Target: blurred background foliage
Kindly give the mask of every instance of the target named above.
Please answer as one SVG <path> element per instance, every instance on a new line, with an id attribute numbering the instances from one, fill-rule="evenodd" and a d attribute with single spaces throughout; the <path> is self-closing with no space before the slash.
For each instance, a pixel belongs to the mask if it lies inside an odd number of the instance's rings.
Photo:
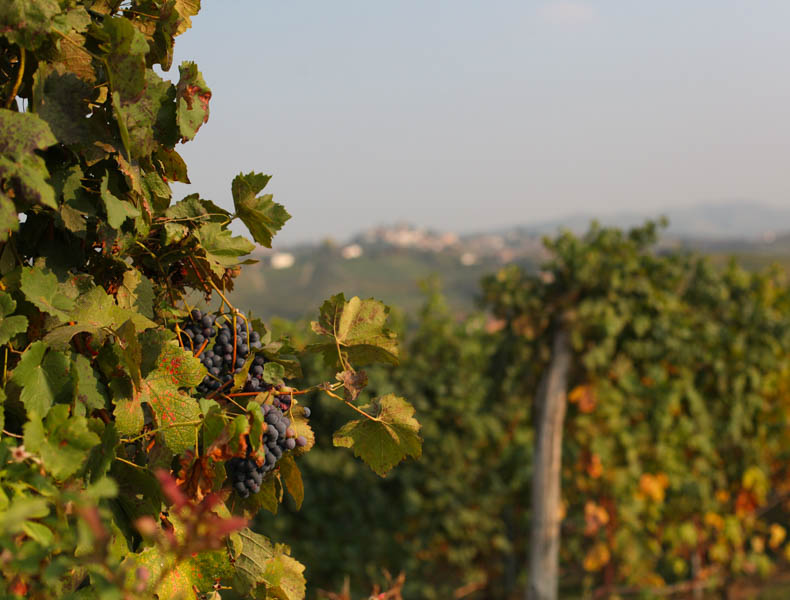
<path id="1" fill-rule="evenodd" d="M 570 309 L 575 357 L 563 447 L 562 596 L 656 595 L 661 591 L 719 590 L 745 578 L 769 576 L 790 559 L 787 535 L 790 488 L 787 469 L 790 366 L 790 292 L 782 270 L 746 271 L 733 261 L 723 266 L 693 252 L 655 251 L 659 227 L 650 223 L 626 232 L 594 225 L 582 236 L 565 233 L 546 243 L 551 256 L 540 272 L 511 265 L 482 281 L 480 310 L 456 319 L 434 279 L 423 284 L 423 307 L 415 317 L 397 319 L 406 339 L 401 367 L 369 369 L 372 395 L 397 390 L 414 401 L 423 426 L 424 454 L 420 461 L 408 461 L 381 482 L 348 454 L 332 451 L 329 436 L 318 436 L 316 447 L 303 461 L 305 477 L 310 483 L 301 512 L 286 504 L 279 515 L 260 514 L 256 526 L 275 539 L 288 539 L 304 562 L 313 588 L 338 589 L 347 574 L 362 591 L 381 578 L 381 568 L 407 572 L 404 596 L 431 598 L 512 598 L 521 597 L 529 519 L 528 503 L 532 452 L 531 402 L 549 355 L 551 315 Z M 340 418 L 331 403 L 310 399 L 316 431 L 331 431 Z M 300 325 L 280 320 L 275 326 L 300 346 L 308 342 Z M 304 363 L 307 380 L 332 377 L 316 361 Z"/>

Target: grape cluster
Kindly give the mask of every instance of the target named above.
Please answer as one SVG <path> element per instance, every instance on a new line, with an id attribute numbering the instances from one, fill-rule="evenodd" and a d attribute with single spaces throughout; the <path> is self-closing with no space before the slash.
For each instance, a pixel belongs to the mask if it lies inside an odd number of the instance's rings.
<path id="1" fill-rule="evenodd" d="M 241 371 L 252 349 L 257 349 L 261 347 L 260 335 L 255 331 L 249 332 L 249 340 L 243 320 L 237 320 L 234 329 L 232 321 L 226 321 L 220 326 L 214 315 L 195 309 L 190 314 L 191 319 L 181 325 L 180 342 L 195 354 L 199 353 L 201 362 L 209 372 L 195 390 L 200 394 L 208 394 L 219 389 L 233 379 L 233 375 Z M 255 361 L 263 361 L 263 356 L 257 356 Z"/>
<path id="2" fill-rule="evenodd" d="M 260 465 L 250 456 L 249 444 L 247 458 L 234 457 L 226 462 L 226 470 L 233 488 L 243 499 L 258 492 L 262 481 L 265 474 L 274 469 L 277 462 L 286 451 L 305 445 L 307 441 L 304 436 L 297 436 L 291 425 L 290 419 L 277 407 L 268 404 L 262 406 L 266 428 L 263 436 L 264 462 Z"/>

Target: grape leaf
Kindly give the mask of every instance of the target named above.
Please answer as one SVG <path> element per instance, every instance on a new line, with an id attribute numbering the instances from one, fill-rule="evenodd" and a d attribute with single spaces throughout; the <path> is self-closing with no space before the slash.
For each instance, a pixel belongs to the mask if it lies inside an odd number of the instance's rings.
<path id="1" fill-rule="evenodd" d="M 65 66 L 40 65 L 34 76 L 35 87 L 34 89 L 35 113 L 47 123 L 53 133 L 62 144 L 87 144 L 98 138 L 103 139 L 104 125 L 95 120 L 86 118 L 91 112 L 89 105 L 93 90 L 93 86 L 76 75 L 65 70 Z"/>
<path id="2" fill-rule="evenodd" d="M 36 150 L 42 150 L 57 143 L 57 139 L 52 132 L 48 124 L 36 114 L 27 112 L 23 113 L 7 110 L 0 110 L 0 154 L 8 155 L 16 159 L 32 154 Z"/>
<path id="3" fill-rule="evenodd" d="M 200 383 L 205 375 L 205 370 L 198 358 L 180 348 L 177 343 L 171 342 L 163 346 L 157 360 L 157 366 L 142 382 L 140 400 L 147 403 L 153 410 L 158 427 L 163 428 L 161 435 L 166 445 L 177 455 L 187 449 L 194 447 L 196 438 L 195 433 L 199 425 L 201 412 L 198 403 L 190 396 L 178 389 L 193 387 Z"/>
<path id="4" fill-rule="evenodd" d="M 0 30 L 9 41 L 30 49 L 35 49 L 47 38 L 51 28 L 52 20 L 61 10 L 56 0 L 6 0 L 0 4 Z"/>
<path id="5" fill-rule="evenodd" d="M 119 307 L 136 313 L 140 313 L 149 319 L 154 319 L 153 304 L 155 296 L 153 287 L 150 280 L 139 271 L 134 269 L 130 269 L 124 273 L 123 281 L 116 294 L 116 299 Z M 135 324 L 139 329 L 143 329 L 140 322 Z M 127 312 L 126 317 L 132 317 Z"/>
<path id="6" fill-rule="evenodd" d="M 69 312 L 74 306 L 74 301 L 63 293 L 55 274 L 47 269 L 38 267 L 26 267 L 22 269 L 21 280 L 21 290 L 29 300 L 42 311 L 67 322 L 70 318 Z"/>
<path id="7" fill-rule="evenodd" d="M 6 241 L 10 233 L 19 230 L 19 219 L 17 211 L 13 202 L 4 192 L 0 191 L 0 242 Z"/>
<path id="8" fill-rule="evenodd" d="M 320 310 L 319 321 L 310 323 L 313 331 L 321 335 L 333 338 L 333 342 L 327 343 L 313 344 L 307 347 L 307 351 L 323 353 L 327 363 L 333 366 L 338 362 L 337 349 L 339 345 L 344 358 L 354 364 L 365 364 L 375 362 L 383 362 L 398 365 L 398 347 L 396 335 L 383 327 L 390 311 L 383 303 L 373 299 L 362 300 L 356 296 L 347 301 L 343 294 L 339 294 L 324 302 Z"/>
<path id="9" fill-rule="evenodd" d="M 71 383 L 69 375 L 69 366 L 67 357 L 59 351 L 49 350 L 43 341 L 37 341 L 30 345 L 13 371 L 11 380 L 21 388 L 20 399 L 28 411 L 44 417 L 56 401 L 66 399 L 65 394 L 70 391 Z"/>
<path id="10" fill-rule="evenodd" d="M 176 556 L 171 552 L 164 552 L 156 547 L 150 547 L 137 554 L 129 557 L 138 566 L 146 567 L 150 571 L 149 583 L 159 582 L 154 592 L 161 598 L 195 598 L 195 592 L 206 593 L 212 590 L 216 581 L 232 577 L 233 570 L 226 551 L 205 551 L 176 562 Z M 131 574 L 136 571 L 131 569 Z"/>
<path id="11" fill-rule="evenodd" d="M 105 408 L 107 401 L 107 396 L 106 389 L 103 383 L 97 378 L 96 373 L 89 360 L 83 354 L 72 354 L 71 366 L 74 385 L 73 390 L 75 402 L 75 407 L 81 407 L 89 415 L 93 410 Z"/>
<path id="12" fill-rule="evenodd" d="M 45 342 L 56 348 L 63 348 L 67 346 L 75 334 L 82 332 L 91 333 L 99 344 L 110 334 L 111 330 L 117 329 L 127 321 L 131 321 L 138 330 L 153 328 L 156 324 L 141 314 L 142 310 L 127 309 L 117 305 L 111 296 L 106 293 L 103 288 L 97 286 L 80 295 L 75 301 L 68 318 L 75 324 L 58 326 L 45 336 Z M 141 290 L 142 298 L 140 302 L 145 304 L 147 295 L 146 286 L 142 281 L 144 277 L 140 275 L 127 280 L 130 286 L 135 279 L 141 281 L 134 290 Z M 119 290 L 119 297 L 120 301 L 128 304 L 134 301 L 129 294 L 128 289 L 123 293 Z"/>
<path id="13" fill-rule="evenodd" d="M 69 416 L 69 405 L 59 404 L 52 408 L 44 421 L 39 418 L 33 418 L 24 425 L 24 443 L 26 450 L 41 457 L 44 466 L 56 479 L 65 479 L 78 471 L 86 460 L 91 449 L 100 443 L 100 437 L 88 428 L 88 421 L 82 416 Z"/>
<path id="14" fill-rule="evenodd" d="M 200 0 L 175 0 L 174 7 L 180 18 L 178 26 L 174 35 L 179 35 L 192 26 L 191 17 L 196 15 L 199 12 L 201 4 Z"/>
<path id="15" fill-rule="evenodd" d="M 209 103 L 211 96 L 211 92 L 194 62 L 186 61 L 179 66 L 180 77 L 177 87 L 177 120 L 182 142 L 193 140 L 199 128 L 209 119 Z"/>
<path id="16" fill-rule="evenodd" d="M 106 210 L 108 222 L 112 228 L 119 229 L 128 218 L 137 218 L 141 214 L 138 208 L 134 206 L 131 202 L 119 198 L 109 191 L 108 184 L 108 177 L 106 173 L 101 181 L 100 192 Z"/>
<path id="17" fill-rule="evenodd" d="M 361 392 L 368 384 L 368 378 L 365 371 L 359 371 L 347 370 L 336 374 L 336 379 L 342 383 L 348 400 L 354 402 Z"/>
<path id="18" fill-rule="evenodd" d="M 128 133 L 129 147 L 133 158 L 149 157 L 160 143 L 166 146 L 174 145 L 178 140 L 174 100 L 175 96 L 175 87 L 152 71 L 147 71 L 145 75 L 146 82 L 144 92 L 132 101 L 125 102 L 119 101 L 117 107 L 117 117 Z"/>
<path id="19" fill-rule="evenodd" d="M 285 375 L 285 368 L 282 364 L 275 362 L 267 362 L 264 366 L 262 377 L 263 381 L 269 384 L 276 385 L 282 383 L 283 378 Z"/>
<path id="20" fill-rule="evenodd" d="M 229 502 L 230 508 L 234 513 L 243 515 L 246 518 L 252 519 L 261 509 L 265 509 L 273 514 L 277 514 L 279 507 L 281 496 L 281 489 L 278 489 L 278 478 L 270 474 L 263 479 L 258 492 L 243 499 L 234 493 L 232 498 Z"/>
<path id="21" fill-rule="evenodd" d="M 251 172 L 245 175 L 241 173 L 235 177 L 232 183 L 232 194 L 237 215 L 245 224 L 256 242 L 271 249 L 272 238 L 291 217 L 282 205 L 275 203 L 270 194 L 256 197 L 257 193 L 261 191 L 269 181 L 270 176 Z"/>
<path id="22" fill-rule="evenodd" d="M 115 378 L 110 381 L 109 386 L 112 392 L 114 407 L 113 413 L 118 431 L 121 435 L 133 435 L 139 433 L 143 428 L 145 421 L 141 402 L 139 396 L 135 391 L 129 378 L 124 376 L 120 378 Z"/>
<path id="23" fill-rule="evenodd" d="M 219 276 L 223 274 L 225 268 L 234 266 L 239 263 L 238 257 L 249 254 L 256 247 L 249 240 L 241 236 L 233 236 L 231 231 L 218 223 L 205 223 L 195 231 L 195 235 L 203 248 L 213 271 Z"/>
<path id="24" fill-rule="evenodd" d="M 248 529 L 238 532 L 243 544 L 242 550 L 234 564 L 236 575 L 234 588 L 247 595 L 261 583 L 266 587 L 266 596 L 282 600 L 300 600 L 305 597 L 306 581 L 303 574 L 304 566 L 292 558 L 288 547 L 281 544 L 274 544 L 267 538 Z"/>
<path id="25" fill-rule="evenodd" d="M 392 394 L 388 394 L 368 405 L 361 407 L 363 411 L 371 415 L 373 419 L 366 418 L 349 422 L 335 433 L 333 439 L 334 446 L 353 448 L 355 456 L 359 457 L 379 475 L 383 476 L 408 455 L 418 459 L 421 455 L 421 447 L 422 441 L 418 433 L 420 426 L 419 422 L 413 418 L 414 408 L 405 400 Z"/>
<path id="26" fill-rule="evenodd" d="M 175 150 L 167 148 L 160 147 L 153 154 L 152 159 L 158 168 L 157 170 L 166 181 L 175 181 L 190 184 L 188 176 L 187 167 L 183 159 Z"/>
<path id="27" fill-rule="evenodd" d="M 36 114 L 28 112 L 22 113 L 10 110 L 0 109 L 0 184 L 4 181 L 15 181 L 19 189 L 18 199 L 45 205 L 53 209 L 57 208 L 53 188 L 48 182 L 49 174 L 44 159 L 33 152 L 44 149 L 58 142 L 47 123 Z M 7 186 L 0 186 L 1 190 Z"/>
<path id="28" fill-rule="evenodd" d="M 0 345 L 4 345 L 12 338 L 18 334 L 27 330 L 28 321 L 26 317 L 22 315 L 12 315 L 16 307 L 16 303 L 10 295 L 5 292 L 0 292 Z"/>
<path id="29" fill-rule="evenodd" d="M 292 455 L 287 453 L 278 463 L 280 470 L 281 477 L 288 491 L 294 500 L 297 511 L 301 508 L 304 498 L 304 487 L 301 473 Z"/>
<path id="30" fill-rule="evenodd" d="M 105 65 L 109 71 L 112 91 L 124 102 L 136 100 L 143 92 L 145 86 L 146 72 L 145 55 L 148 51 L 148 45 L 143 34 L 136 29 L 128 19 L 120 19 L 112 18 L 103 20 L 102 29 L 94 28 L 92 33 L 102 40 L 101 50 L 105 52 Z"/>

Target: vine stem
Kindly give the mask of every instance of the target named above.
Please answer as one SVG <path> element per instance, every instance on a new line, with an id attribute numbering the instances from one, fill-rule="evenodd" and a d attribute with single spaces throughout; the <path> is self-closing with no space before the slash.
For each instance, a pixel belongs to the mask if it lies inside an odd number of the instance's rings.
<path id="1" fill-rule="evenodd" d="M 374 421 L 381 422 L 381 419 L 373 416 L 363 411 L 352 403 L 328 390 L 324 389 L 323 391 L 335 399 L 339 400 L 358 413 L 369 419 Z"/>
<path id="2" fill-rule="evenodd" d="M 16 97 L 22 82 L 25 68 L 26 56 L 25 48 L 20 46 L 19 66 L 16 80 L 13 87 L 10 95 L 5 104 L 5 108 L 9 110 L 13 102 Z"/>
<path id="3" fill-rule="evenodd" d="M 2 433 L 9 436 L 19 439 L 23 439 L 24 436 L 10 432 L 4 429 L 2 429 Z"/>
<path id="4" fill-rule="evenodd" d="M 142 470 L 146 470 L 145 468 L 130 461 L 117 456 L 116 455 L 115 459 L 131 466 Z"/>
<path id="5" fill-rule="evenodd" d="M 341 348 L 340 343 L 337 336 L 337 309 L 336 307 L 335 317 L 333 320 L 333 333 L 340 362 L 344 370 L 352 370 L 345 360 L 343 356 Z"/>
<path id="6" fill-rule="evenodd" d="M 138 435 L 132 438 L 122 438 L 120 441 L 124 443 L 132 443 L 136 441 L 149 435 L 155 434 L 161 431 L 172 428 L 193 425 L 198 425 L 202 423 L 199 419 L 194 421 L 189 421 L 176 423 L 169 425 L 164 426 L 154 429 L 148 431 Z"/>

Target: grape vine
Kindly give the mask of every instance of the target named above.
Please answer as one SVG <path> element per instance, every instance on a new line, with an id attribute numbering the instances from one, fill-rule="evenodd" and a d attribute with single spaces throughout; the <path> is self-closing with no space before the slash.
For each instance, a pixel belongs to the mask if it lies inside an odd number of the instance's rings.
<path id="1" fill-rule="evenodd" d="M 298 358 L 285 340 L 274 340 L 263 324 L 232 305 L 227 296 L 255 244 L 266 246 L 291 216 L 264 191 L 270 176 L 243 172 L 231 181 L 232 212 L 194 193 L 174 202 L 170 183 L 189 183 L 187 166 L 176 148 L 192 140 L 208 118 L 212 93 L 194 62 L 181 63 L 175 83 L 159 75 L 172 67 L 174 38 L 188 30 L 200 3 L 187 0 L 9 0 L 0 6 L 0 353 L 3 364 L 0 398 L 0 592 L 4 597 L 85 598 L 212 596 L 302 598 L 305 592 L 304 570 L 287 548 L 248 528 L 248 521 L 262 508 L 275 512 L 286 490 L 300 503 L 305 493 L 297 460 L 315 444 L 309 410 L 298 399 L 320 392 L 347 407 L 352 417 L 335 435 L 336 445 L 349 448 L 380 475 L 407 457 L 420 455 L 419 424 L 408 401 L 390 394 L 361 405 L 364 377 L 358 368 L 373 362 L 397 363 L 397 341 L 385 326 L 388 309 L 378 301 L 335 296 L 323 304 L 313 329 L 326 340 L 312 348 L 337 370 L 336 380 L 297 387 L 301 375 Z M 217 310 L 200 310 L 189 303 L 197 292 L 209 307 L 218 300 Z M 236 220 L 246 226 L 251 238 L 234 234 L 228 226 Z"/>

